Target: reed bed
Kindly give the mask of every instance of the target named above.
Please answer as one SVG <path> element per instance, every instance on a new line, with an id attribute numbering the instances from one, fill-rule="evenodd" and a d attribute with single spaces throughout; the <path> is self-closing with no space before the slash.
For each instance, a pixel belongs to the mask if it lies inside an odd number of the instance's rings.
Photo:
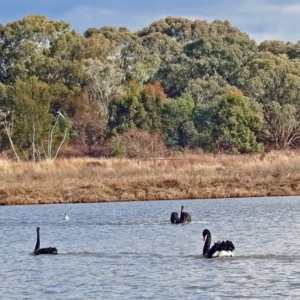
<path id="1" fill-rule="evenodd" d="M 16 163 L 6 160 L 0 160 L 0 205 L 7 205 L 67 203 L 84 203 L 118 201 L 188 199 L 199 199 L 268 196 L 283 196 L 300 195 L 300 151 L 283 151 L 257 155 L 229 156 L 231 155 L 186 154 L 170 158 L 140 160 L 108 158 L 97 159 L 85 158 L 63 159 L 52 162 L 45 161 L 37 163 Z"/>

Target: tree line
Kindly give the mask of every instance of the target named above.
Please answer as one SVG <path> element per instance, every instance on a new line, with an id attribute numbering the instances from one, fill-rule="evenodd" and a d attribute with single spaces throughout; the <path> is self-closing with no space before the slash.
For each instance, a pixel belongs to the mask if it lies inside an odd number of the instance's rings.
<path id="1" fill-rule="evenodd" d="M 0 149 L 2 153 L 19 161 L 53 160 L 61 154 L 76 156 L 108 156 L 151 157 L 185 149 L 200 149 L 205 152 L 245 154 L 262 152 L 268 149 L 286 149 L 299 147 L 300 129 L 300 42 L 265 41 L 258 44 L 246 34 L 226 21 L 217 20 L 210 23 L 205 21 L 171 17 L 159 20 L 136 32 L 131 32 L 125 27 L 88 28 L 82 35 L 71 29 L 69 24 L 62 21 L 52 21 L 43 16 L 29 15 L 20 20 L 0 26 Z"/>

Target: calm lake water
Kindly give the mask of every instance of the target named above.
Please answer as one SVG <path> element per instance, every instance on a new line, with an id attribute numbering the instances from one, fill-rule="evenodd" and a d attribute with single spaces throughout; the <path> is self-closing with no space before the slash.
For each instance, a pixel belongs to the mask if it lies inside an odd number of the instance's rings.
<path id="1" fill-rule="evenodd" d="M 0 206 L 0 250 L 1 272 L 0 299 L 232 299 L 236 298 L 261 299 L 300 299 L 300 217 L 300 197 L 278 197 L 274 198 L 260 198 L 162 201 L 28 206 Z M 204 259 L 201 255 L 203 246 L 202 232 L 206 227 L 211 231 L 213 241 L 229 239 L 233 241 L 236 247 L 235 258 L 219 259 Z M 45 255 L 35 256 L 31 254 L 36 242 L 36 226 L 41 227 L 41 247 L 57 246 L 59 255 Z M 191 215 L 193 223 L 185 225 L 173 225 L 169 220 L 172 211 L 179 211 L 182 204 Z M 63 219 L 65 212 L 71 218 L 67 221 Z"/>

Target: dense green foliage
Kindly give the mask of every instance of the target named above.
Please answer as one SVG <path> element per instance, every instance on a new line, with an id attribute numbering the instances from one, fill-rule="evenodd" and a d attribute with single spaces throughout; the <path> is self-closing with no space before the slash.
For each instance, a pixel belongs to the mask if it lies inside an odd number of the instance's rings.
<path id="1" fill-rule="evenodd" d="M 264 151 L 264 147 L 280 149 L 300 147 L 300 43 L 285 43 L 281 41 L 265 41 L 258 45 L 245 33 L 234 27 L 227 21 L 215 21 L 211 23 L 204 21 L 170 17 L 154 22 L 140 31 L 131 32 L 126 28 L 103 27 L 87 29 L 83 35 L 78 34 L 64 21 L 51 21 L 43 16 L 28 16 L 20 20 L 0 26 L 0 100 L 1 132 L 0 147 L 2 152 L 13 155 L 17 160 L 26 159 L 32 161 L 43 159 L 55 159 L 61 149 L 69 149 L 71 155 L 137 155 L 141 158 L 141 147 L 147 148 L 151 144 L 152 150 L 143 151 L 151 156 L 165 148 L 162 143 L 172 150 L 200 148 L 205 151 L 233 153 L 252 153 Z"/>
<path id="2" fill-rule="evenodd" d="M 245 153 L 258 152 L 262 150 L 262 145 L 256 141 L 255 134 L 261 128 L 263 121 L 263 116 L 252 108 L 247 98 L 245 98 L 241 92 L 237 90 L 229 90 L 224 95 L 221 100 L 212 105 L 198 105 L 194 112 L 194 121 L 200 136 L 199 143 L 204 148 L 208 148 L 216 152 L 225 151 L 235 153 Z"/>

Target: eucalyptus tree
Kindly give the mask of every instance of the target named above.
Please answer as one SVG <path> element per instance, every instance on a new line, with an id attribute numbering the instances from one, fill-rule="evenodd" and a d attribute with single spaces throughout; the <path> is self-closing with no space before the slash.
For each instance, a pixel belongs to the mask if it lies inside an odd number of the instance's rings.
<path id="1" fill-rule="evenodd" d="M 232 80 L 233 75 L 249 61 L 254 57 L 257 51 L 256 44 L 246 35 L 240 32 L 234 32 L 224 36 L 220 36 L 214 35 L 204 36 L 192 42 L 185 44 L 182 51 L 177 53 L 167 64 L 163 65 L 157 73 L 157 80 L 161 82 L 167 93 L 171 97 L 177 97 L 183 92 L 187 90 L 189 83 L 197 79 L 210 82 L 214 81 L 223 86 Z"/>
<path id="2" fill-rule="evenodd" d="M 258 46 L 258 50 L 261 52 L 270 52 L 274 54 L 275 55 L 283 54 L 287 54 L 287 53 L 290 43 L 286 43 L 282 41 L 276 40 L 268 40 L 261 42 Z"/>
<path id="3" fill-rule="evenodd" d="M 173 17 L 169 16 L 164 19 L 161 19 L 152 23 L 148 26 L 137 32 L 138 35 L 142 37 L 150 35 L 156 33 L 160 33 L 169 37 L 174 41 L 182 45 L 185 45 L 191 42 L 195 41 L 204 36 L 212 35 L 217 36 L 226 36 L 229 34 L 233 34 L 238 33 L 241 31 L 231 25 L 229 21 L 223 21 L 217 20 L 210 23 L 204 20 L 197 19 L 193 21 L 189 19 L 180 17 Z"/>
<path id="4" fill-rule="evenodd" d="M 85 96 L 81 97 L 79 96 L 85 94 L 87 83 L 90 88 L 93 82 L 93 89 L 89 90 L 89 96 L 95 95 L 96 86 L 93 75 L 85 77 L 84 68 L 91 61 L 97 62 L 94 67 L 100 64 L 103 66 L 102 71 L 107 67 L 111 69 L 111 62 L 110 58 L 115 54 L 115 48 L 113 42 L 111 42 L 101 33 L 97 33 L 92 36 L 86 37 L 79 34 L 70 28 L 70 25 L 64 22 L 50 21 L 45 16 L 28 16 L 20 20 L 10 23 L 0 29 L 0 81 L 8 85 L 14 86 L 16 82 L 27 82 L 33 76 L 37 78 L 39 83 L 43 82 L 51 86 L 49 109 L 50 114 L 46 119 L 51 117 L 60 122 L 69 121 L 68 117 L 72 117 L 73 122 L 73 126 L 77 128 L 78 134 L 83 131 L 78 129 L 78 124 L 81 124 L 85 131 L 94 132 L 96 128 L 105 128 L 107 120 L 103 120 L 103 116 L 97 116 L 101 122 L 100 126 L 92 126 L 89 120 L 93 119 L 97 123 L 94 115 L 88 112 L 96 107 L 92 100 L 100 100 L 95 97 L 89 99 Z M 59 110 L 66 119 L 56 117 Z M 17 110 L 14 108 L 14 118 L 17 122 Z M 79 110 L 79 107 L 88 106 L 87 108 Z M 17 99 L 23 99 L 18 94 Z M 87 114 L 90 116 L 83 121 Z M 13 105 L 14 101 L 11 101 L 9 105 Z M 35 119 L 35 124 L 40 121 Z M 83 102 L 78 103 L 78 99 Z"/>
<path id="5" fill-rule="evenodd" d="M 149 50 L 150 53 L 154 53 L 158 55 L 162 61 L 163 62 L 171 62 L 177 55 L 183 51 L 183 46 L 169 36 L 163 33 L 159 32 L 152 32 L 146 35 L 145 33 L 141 32 L 137 32 L 142 41 L 142 45 Z"/>
<path id="6" fill-rule="evenodd" d="M 182 18 L 167 17 L 167 18 L 154 22 L 144 29 L 137 32 L 137 35 L 142 38 L 143 43 L 146 47 L 150 47 L 160 55 L 161 63 L 160 67 L 155 76 L 154 79 L 161 82 L 168 96 L 175 98 L 181 95 L 186 89 L 189 81 L 199 79 L 205 80 L 220 77 L 229 82 L 233 74 L 237 71 L 255 56 L 257 52 L 257 47 L 255 42 L 249 38 L 249 36 L 231 25 L 228 21 L 215 21 L 211 23 L 199 20 L 192 21 L 188 19 Z"/>
<path id="7" fill-rule="evenodd" d="M 259 56 L 247 64 L 237 75 L 236 84 L 244 91 L 245 95 L 252 98 L 256 101 L 262 104 L 264 116 L 264 125 L 260 137 L 264 142 L 272 147 L 279 149 L 293 147 L 298 144 L 300 137 L 300 64 L 298 59 L 290 60 L 286 55 L 276 56 L 268 52 L 261 52 Z"/>
<path id="8" fill-rule="evenodd" d="M 162 113 L 163 127 L 162 134 L 167 146 L 172 148 L 176 150 L 176 149 L 188 147 L 191 148 L 197 147 L 197 139 L 198 135 L 193 123 L 192 116 L 193 111 L 194 107 L 194 102 L 190 94 L 184 93 L 179 97 L 174 99 L 170 98 L 165 102 Z"/>
<path id="9" fill-rule="evenodd" d="M 137 61 L 133 67 L 132 68 L 130 73 L 130 77 L 137 82 L 141 84 L 147 83 L 150 79 L 154 78 L 155 75 L 159 69 L 161 62 L 161 60 L 158 54 L 154 53 L 155 54 L 150 54 L 145 57 L 143 61 Z"/>
<path id="10" fill-rule="evenodd" d="M 141 64 L 151 56 L 151 53 L 142 45 L 142 41 L 136 34 L 132 33 L 126 28 L 122 27 L 118 29 L 114 27 L 103 27 L 99 29 L 88 29 L 84 34 L 85 37 L 91 37 L 96 34 L 100 34 L 110 41 L 111 44 L 114 51 L 114 53 L 112 53 L 110 58 L 115 60 L 119 59 L 119 66 L 123 69 L 126 74 L 126 79 L 133 79 L 131 75 L 131 71 L 134 70 L 137 63 Z"/>
<path id="11" fill-rule="evenodd" d="M 1 114 L 3 127 L 2 136 L 3 140 L 1 145 L 3 150 L 11 148 L 13 151 L 17 160 L 24 159 L 31 161 L 46 159 L 51 160 L 55 159 L 62 146 L 68 142 L 72 129 L 71 122 L 59 110 L 55 115 L 50 112 L 51 102 L 55 100 L 55 87 L 51 87 L 46 83 L 39 81 L 36 77 L 31 77 L 26 80 L 16 79 L 14 85 L 7 85 L 5 91 L 2 95 L 1 102 L 7 103 L 1 107 Z"/>
<path id="12" fill-rule="evenodd" d="M 171 17 L 170 16 L 166 18 L 156 21 L 152 23 L 148 26 L 138 32 L 138 36 L 144 36 L 148 35 L 152 33 L 159 32 L 169 37 L 173 40 L 179 43 L 183 44 L 190 41 L 192 37 L 192 27 L 193 21 L 185 18 Z"/>
<path id="13" fill-rule="evenodd" d="M 138 84 L 134 82 L 129 82 L 123 95 L 113 98 L 109 106 L 109 121 L 108 123 L 109 129 L 112 135 L 116 135 L 131 130 L 129 129 L 139 128 L 140 123 L 138 120 L 144 117 L 145 113 L 140 100 L 141 95 L 142 91 L 142 87 Z"/>
<path id="14" fill-rule="evenodd" d="M 113 59 L 109 64 L 108 62 L 104 63 L 97 59 L 90 59 L 85 59 L 83 66 L 83 74 L 85 81 L 87 85 L 89 96 L 90 101 L 95 101 L 96 105 L 97 112 L 102 115 L 106 123 L 107 121 L 108 111 L 108 107 L 111 99 L 114 95 L 122 93 L 124 86 L 125 73 L 118 65 Z"/>
<path id="15" fill-rule="evenodd" d="M 8 24 L 0 31 L 0 42 L 2 50 L 0 54 L 0 78 L 3 83 L 12 83 L 18 78 L 25 80 L 31 76 L 37 76 L 45 82 L 50 75 L 52 81 L 54 76 L 52 73 L 57 68 L 61 70 L 61 64 L 66 64 L 67 56 L 60 57 L 59 61 L 54 66 L 55 58 L 48 60 L 55 44 L 59 43 L 63 36 L 69 35 L 68 41 L 70 41 L 70 35 L 75 36 L 75 33 L 71 31 L 69 25 L 64 22 L 56 22 L 47 20 L 45 16 L 34 16 L 30 15 L 20 20 Z M 72 47 L 64 47 L 70 51 L 72 51 Z"/>
<path id="16" fill-rule="evenodd" d="M 211 104 L 212 102 L 220 100 L 225 91 L 232 87 L 223 78 L 219 76 L 211 77 L 205 80 L 200 78 L 194 79 L 189 80 L 185 92 L 191 95 L 194 101 L 195 105 L 204 104 Z"/>
<path id="17" fill-rule="evenodd" d="M 133 88 L 132 84 L 127 85 L 128 82 L 135 82 L 134 86 L 139 85 L 141 89 L 138 93 L 139 100 L 136 107 L 139 112 L 135 114 L 135 126 L 141 129 L 148 126 L 150 129 L 151 125 L 146 125 L 147 121 L 142 118 L 146 115 L 150 116 L 152 112 L 150 108 L 145 109 L 146 102 L 151 106 L 148 98 L 142 90 L 144 84 L 152 80 L 160 66 L 161 60 L 158 54 L 144 46 L 141 38 L 124 27 L 118 29 L 114 27 L 103 27 L 99 29 L 89 29 L 83 34 L 87 38 L 92 38 L 96 35 L 101 35 L 109 41 L 111 50 L 105 61 L 87 59 L 84 61 L 83 72 L 89 95 L 91 100 L 95 100 L 97 104 L 98 110 L 104 123 L 108 121 L 111 127 L 114 122 L 118 123 L 117 127 L 118 131 L 122 131 L 123 126 L 128 131 L 132 126 L 132 122 L 123 122 L 126 118 L 127 114 L 124 110 L 124 116 L 119 115 L 119 110 L 122 105 L 127 105 L 134 93 L 134 89 L 139 90 L 139 88 Z M 131 115 L 135 109 L 131 104 L 128 113 Z M 116 108 L 116 100 L 122 98 L 122 104 L 118 103 L 118 108 Z M 113 114 L 114 107 L 117 111 Z M 144 121 L 137 121 L 141 119 Z"/>
<path id="18" fill-rule="evenodd" d="M 137 34 L 142 40 L 143 45 L 153 52 L 159 55 L 161 62 L 160 66 L 153 78 L 161 83 L 169 97 L 178 97 L 184 90 L 188 81 L 192 76 L 193 62 L 183 52 L 183 45 L 192 40 L 192 27 L 193 21 L 182 18 L 167 17 L 167 18 L 154 22 L 144 29 L 137 32 Z"/>
<path id="19" fill-rule="evenodd" d="M 187 86 L 190 79 L 197 78 L 196 71 L 197 73 L 197 67 L 194 62 L 193 58 L 190 58 L 183 53 L 178 53 L 172 60 L 165 64 L 162 64 L 161 68 L 158 71 L 155 78 L 161 83 L 169 97 L 176 98 L 180 96 L 185 90 Z"/>
<path id="20" fill-rule="evenodd" d="M 287 50 L 287 54 L 290 59 L 296 59 L 294 58 L 300 59 L 300 41 L 296 42 L 298 43 L 289 43 L 288 46 Z"/>
<path id="21" fill-rule="evenodd" d="M 147 84 L 142 87 L 138 84 L 134 82 L 130 82 L 126 91 L 122 96 L 118 96 L 111 101 L 109 108 L 109 127 L 112 134 L 118 134 L 136 128 L 144 131 L 148 131 L 154 133 L 161 133 L 163 125 L 162 114 L 163 107 L 166 100 L 166 96 L 160 84 L 159 83 Z"/>
<path id="22" fill-rule="evenodd" d="M 243 96 L 242 92 L 236 89 L 232 89 L 225 92 L 221 100 L 210 104 L 204 104 L 196 106 L 193 115 L 195 126 L 199 134 L 199 145 L 205 150 L 218 152 L 241 153 L 253 153 L 263 151 L 263 145 L 257 142 L 256 135 L 263 123 L 263 116 L 257 108 L 257 106 L 253 105 L 250 100 Z"/>
<path id="23" fill-rule="evenodd" d="M 193 58 L 195 66 L 194 71 L 194 76 L 205 79 L 212 77 L 220 76 L 225 79 L 230 80 L 233 74 L 242 67 L 256 55 L 257 49 L 255 42 L 252 40 L 245 34 L 241 32 L 231 32 L 224 36 L 222 35 L 209 34 L 211 35 L 201 37 L 197 40 L 191 43 L 185 44 L 184 51 L 188 57 Z"/>
<path id="24" fill-rule="evenodd" d="M 147 48 L 150 53 L 155 53 L 151 55 L 157 57 L 158 57 L 156 64 L 152 64 L 156 67 L 154 68 L 152 67 L 153 72 L 152 73 L 148 80 L 152 82 L 157 81 L 161 83 L 165 90 L 167 94 L 171 97 L 178 95 L 182 93 L 186 85 L 186 81 L 189 77 L 190 70 L 190 66 L 185 61 L 187 57 L 184 58 L 183 49 L 181 44 L 177 42 L 167 35 L 159 32 L 154 32 L 147 35 L 143 35 L 144 33 L 137 33 L 141 35 L 142 45 Z M 186 74 L 184 77 L 184 72 Z"/>

